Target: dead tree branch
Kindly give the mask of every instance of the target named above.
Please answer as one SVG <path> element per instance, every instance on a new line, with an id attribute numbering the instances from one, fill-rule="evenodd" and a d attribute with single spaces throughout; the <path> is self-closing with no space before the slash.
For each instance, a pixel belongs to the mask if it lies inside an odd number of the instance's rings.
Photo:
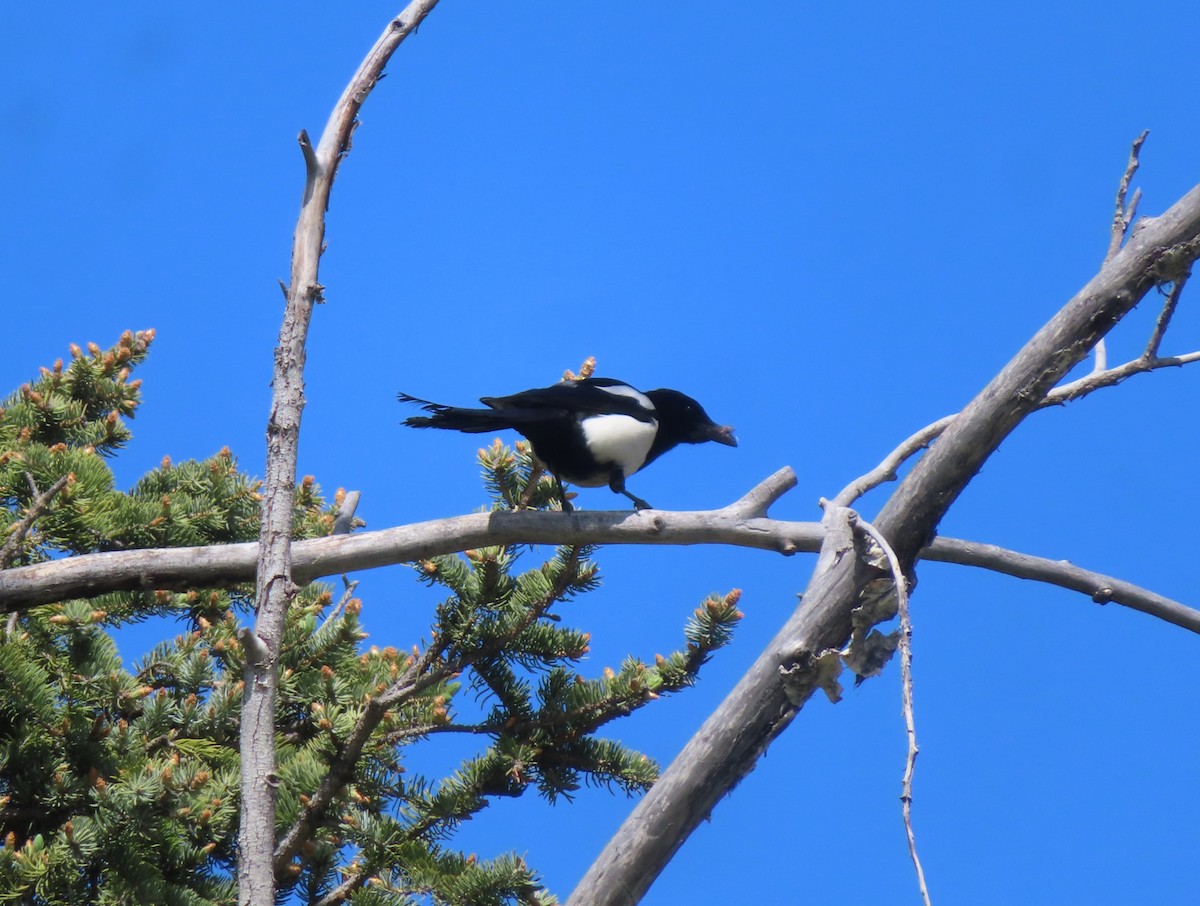
<path id="1" fill-rule="evenodd" d="M 1144 352 L 1137 358 L 1114 367 L 1091 371 L 1082 378 L 1056 387 L 1047 394 L 1037 408 L 1045 408 L 1066 404 L 1099 389 L 1115 386 L 1133 375 L 1147 373 L 1169 367 L 1178 367 L 1200 361 L 1200 351 L 1174 356 L 1159 356 L 1158 351 L 1189 275 L 1185 273 L 1173 281 Z M 898 469 L 911 458 L 934 443 L 957 416 L 949 415 L 927 425 L 903 441 L 875 468 L 850 482 L 830 503 L 839 506 L 850 506 L 865 494 L 884 483 L 896 480 Z"/>
<path id="2" fill-rule="evenodd" d="M 322 577 L 392 565 L 494 544 L 635 544 L 670 545 L 723 544 L 785 553 L 818 552 L 826 532 L 821 523 L 778 520 L 767 517 L 767 507 L 796 483 L 794 472 L 788 467 L 770 476 L 739 501 L 719 510 L 691 512 L 641 511 L 559 513 L 522 511 L 472 514 L 351 535 L 339 535 L 293 543 L 293 578 L 303 584 Z M 218 587 L 254 581 L 257 545 L 250 543 L 219 546 L 139 550 L 101 553 L 19 567 L 0 572 L 0 613 L 15 613 L 35 606 L 118 591 Z M 1075 591 L 1099 602 L 1121 604 L 1200 634 L 1200 611 L 1133 584 L 1067 563 L 968 540 L 940 537 L 920 551 L 920 559 L 978 567 Z"/>
<path id="3" fill-rule="evenodd" d="M 1129 186 L 1139 166 L 1140 150 L 1148 135 L 1148 129 L 1144 131 L 1133 141 L 1126 167 L 1118 186 L 1115 203 L 1115 210 L 1110 232 L 1110 241 L 1104 259 L 1106 264 L 1116 255 L 1125 239 L 1136 212 L 1141 196 L 1141 189 L 1136 190 L 1132 199 L 1127 206 L 1126 199 Z M 1101 337 L 1094 348 L 1095 359 L 1093 373 L 1104 371 L 1107 367 L 1107 355 L 1105 338 Z"/>
<path id="4" fill-rule="evenodd" d="M 1119 183 L 1115 201 L 1115 209 L 1110 234 L 1110 242 L 1104 260 L 1107 264 L 1119 250 L 1134 219 L 1141 196 L 1140 189 L 1136 190 L 1131 200 L 1126 204 L 1127 192 L 1132 180 L 1140 165 L 1139 157 L 1141 148 L 1148 136 L 1149 130 L 1145 130 L 1133 141 L 1125 170 Z"/>
<path id="5" fill-rule="evenodd" d="M 569 906 L 624 906 L 638 902 L 676 851 L 725 794 L 751 770 L 772 740 L 789 725 L 803 703 L 788 697 L 797 687 L 797 674 L 812 669 L 817 655 L 830 649 L 839 650 L 850 636 L 853 610 L 869 577 L 856 557 L 840 557 L 814 575 L 801 605 L 726 699 L 708 719 L 629 816 L 572 893 Z M 909 576 L 920 551 L 929 543 L 942 517 L 999 444 L 1033 411 L 1043 404 L 1049 392 L 1151 289 L 1164 281 L 1160 265 L 1179 256 L 1186 260 L 1200 233 L 1200 189 L 1198 185 L 1160 217 L 1142 221 L 1127 243 L 1008 364 L 943 431 L 937 443 L 914 465 L 873 522 L 891 543 L 904 573 Z M 782 670 L 790 675 L 787 689 L 781 678 Z"/>
<path id="6" fill-rule="evenodd" d="M 304 401 L 305 346 L 313 305 L 322 300 L 323 289 L 318 280 L 320 258 L 324 248 L 325 215 L 338 165 L 349 149 L 359 109 L 380 78 L 391 55 L 436 5 L 437 0 L 413 0 L 397 18 L 392 20 L 361 63 L 332 112 L 315 151 L 302 130 L 299 140 L 307 169 L 301 209 L 293 240 L 291 278 L 285 292 L 286 306 L 275 356 L 272 405 L 267 427 L 267 460 L 256 581 L 257 618 L 253 633 L 267 649 L 263 662 L 247 661 L 241 721 L 241 781 L 242 801 L 238 867 L 239 903 L 243 906 L 272 906 L 275 899 L 272 860 L 275 845 L 274 794 L 267 778 L 274 777 L 274 735 L 277 659 L 287 609 L 296 591 L 292 573 L 291 529 L 299 431 Z"/>
<path id="7" fill-rule="evenodd" d="M 1143 354 L 1138 358 L 1112 368 L 1107 367 L 1107 354 L 1102 336 L 1094 346 L 1095 366 L 1085 377 L 1051 390 L 1041 403 L 1042 407 L 1066 403 L 1103 387 L 1114 386 L 1130 376 L 1170 366 L 1181 366 L 1200 359 L 1200 351 L 1180 356 L 1159 357 L 1159 348 L 1190 272 L 1187 264 L 1170 280 L 1159 280 L 1171 283 L 1171 289 Z M 851 482 L 831 501 L 832 505 L 849 507 L 870 490 L 885 482 L 895 480 L 900 466 L 936 440 L 955 418 L 952 414 L 929 424 L 902 442 L 874 469 Z M 1116 194 L 1116 207 L 1110 234 L 1110 242 L 1104 261 L 1106 266 L 1120 249 L 1134 217 L 1141 195 L 1139 189 L 1126 206 L 1127 189 L 1138 168 L 1140 150 L 1149 133 L 1146 129 L 1133 141 L 1128 161 Z"/>
<path id="8" fill-rule="evenodd" d="M 870 523 L 858 517 L 853 524 L 856 529 L 868 535 L 885 555 L 895 589 L 897 612 L 899 623 L 899 649 L 901 673 L 902 707 L 908 745 L 901 792 L 902 814 L 911 859 L 917 876 L 918 886 L 925 906 L 932 906 L 921 861 L 919 857 L 911 818 L 912 802 L 912 785 L 919 748 L 916 735 L 913 699 L 912 660 L 912 627 L 908 603 L 907 580 L 895 553 L 882 533 Z"/>

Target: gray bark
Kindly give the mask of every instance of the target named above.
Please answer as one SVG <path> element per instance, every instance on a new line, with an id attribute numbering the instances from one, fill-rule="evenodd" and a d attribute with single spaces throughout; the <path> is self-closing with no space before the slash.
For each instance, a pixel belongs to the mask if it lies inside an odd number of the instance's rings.
<path id="1" fill-rule="evenodd" d="M 291 545 L 292 513 L 300 423 L 304 402 L 305 344 L 313 306 L 322 296 L 317 274 L 324 243 L 325 214 L 338 164 L 349 148 L 358 110 L 377 82 L 391 54 L 435 6 L 438 0 L 414 0 L 384 31 L 357 70 L 333 110 L 315 151 L 304 132 L 299 136 L 307 170 L 301 210 L 293 240 L 291 282 L 285 290 L 286 306 L 275 356 L 272 405 L 267 427 L 267 461 L 256 575 L 257 620 L 253 630 L 261 656 L 247 659 L 241 720 L 241 806 L 238 867 L 239 903 L 243 906 L 273 906 L 275 899 L 274 853 L 276 846 L 274 789 L 277 784 L 274 741 L 278 651 L 288 607 L 295 594 Z"/>
<path id="2" fill-rule="evenodd" d="M 799 607 L 732 692 L 694 736 L 625 821 L 571 895 L 568 906 L 626 906 L 638 902 L 679 847 L 720 800 L 751 771 L 772 740 L 787 727 L 819 682 L 816 661 L 824 651 L 841 649 L 850 637 L 852 610 L 860 603 L 864 583 L 877 577 L 847 548 L 823 556 Z M 1047 394 L 1152 287 L 1184 276 L 1200 248 L 1200 185 L 1159 217 L 1140 222 L 1126 246 L 1035 336 L 956 418 L 897 488 L 874 522 L 888 540 L 909 575 L 920 550 L 928 544 L 941 518 L 988 457 L 1025 416 L 1039 407 Z M 780 672 L 789 674 L 786 687 Z"/>
<path id="3" fill-rule="evenodd" d="M 821 523 L 779 520 L 767 517 L 767 507 L 796 483 L 793 471 L 786 467 L 768 478 L 739 501 L 715 511 L 576 512 L 572 514 L 527 511 L 472 514 L 353 535 L 337 535 L 292 544 L 292 579 L 300 585 L 321 577 L 402 563 L 487 545 L 532 543 L 561 544 L 644 544 L 667 545 L 714 544 L 748 547 L 787 554 L 818 551 L 826 534 Z M 0 613 L 13 613 L 38 605 L 121 590 L 181 589 L 219 586 L 254 581 L 257 545 L 247 543 L 221 546 L 140 550 L 89 555 L 0 571 Z M 1076 591 L 1098 602 L 1125 605 L 1195 632 L 1200 632 L 1200 611 L 1133 584 L 1062 561 L 1029 555 L 987 544 L 951 538 L 937 538 L 921 551 L 918 558 L 983 568 Z"/>

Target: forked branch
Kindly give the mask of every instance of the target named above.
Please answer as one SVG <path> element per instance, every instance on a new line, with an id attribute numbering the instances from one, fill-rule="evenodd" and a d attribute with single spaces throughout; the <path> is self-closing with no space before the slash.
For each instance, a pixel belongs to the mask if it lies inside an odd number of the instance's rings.
<path id="1" fill-rule="evenodd" d="M 1126 202 L 1129 186 L 1140 165 L 1140 151 L 1150 131 L 1145 129 L 1133 142 L 1127 164 L 1118 186 L 1115 202 L 1115 209 L 1110 234 L 1110 241 L 1104 261 L 1109 262 L 1121 248 L 1133 220 L 1141 197 L 1141 190 L 1137 189 L 1128 204 Z"/>
<path id="2" fill-rule="evenodd" d="M 247 663 L 240 729 L 242 800 L 238 868 L 239 902 L 243 906 L 272 906 L 276 897 L 271 863 L 275 846 L 274 793 L 265 779 L 274 776 L 274 735 L 277 659 L 287 608 L 297 589 L 292 576 L 291 528 L 299 431 L 304 399 L 305 346 L 313 305 L 322 300 L 324 289 L 318 281 L 320 259 L 324 249 L 325 216 L 336 171 L 350 145 L 359 109 L 380 78 L 391 55 L 436 5 L 437 0 L 414 0 L 385 28 L 337 101 L 315 150 L 304 130 L 298 138 L 306 167 L 301 209 L 293 239 L 290 283 L 285 289 L 286 305 L 275 356 L 272 403 L 267 428 L 267 455 L 256 579 L 257 618 L 253 633 L 266 649 L 262 660 Z"/>
<path id="3" fill-rule="evenodd" d="M 816 571 L 799 607 L 727 698 L 705 722 L 623 824 L 572 893 L 569 906 L 628 906 L 638 901 L 676 851 L 722 797 L 748 773 L 770 744 L 789 724 L 804 702 L 794 696 L 805 670 L 817 670 L 816 655 L 829 649 L 840 650 L 852 633 L 853 613 L 870 578 L 855 557 L 838 557 Z M 932 537 L 943 516 L 996 448 L 1031 412 L 1044 405 L 1054 386 L 1154 287 L 1164 282 L 1161 264 L 1178 256 L 1187 259 L 1200 232 L 1200 189 L 1198 185 L 1160 217 L 1142 221 L 1128 242 L 943 430 L 936 444 L 914 465 L 873 522 L 891 545 L 906 576 Z"/>
<path id="4" fill-rule="evenodd" d="M 764 515 L 770 505 L 797 482 L 793 470 L 785 467 L 767 478 L 739 500 L 718 510 L 689 512 L 659 511 L 577 512 L 573 513 L 520 511 L 471 514 L 369 532 L 296 542 L 293 546 L 293 577 L 301 584 L 323 577 L 402 563 L 493 544 L 614 544 L 669 545 L 720 544 L 789 554 L 819 551 L 826 532 L 821 523 L 780 520 Z M 236 544 L 220 546 L 139 550 L 94 554 L 0 571 L 0 613 L 13 613 L 35 606 L 116 591 L 221 587 L 254 580 L 256 544 Z M 982 568 L 1073 590 L 1097 601 L 1124 605 L 1200 634 L 1200 611 L 1133 584 L 1067 563 L 967 540 L 939 537 L 921 551 L 919 558 Z"/>

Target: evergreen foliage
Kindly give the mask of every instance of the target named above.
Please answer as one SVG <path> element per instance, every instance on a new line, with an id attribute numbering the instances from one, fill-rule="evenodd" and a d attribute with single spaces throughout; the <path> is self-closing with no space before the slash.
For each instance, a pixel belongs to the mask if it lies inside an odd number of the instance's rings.
<path id="1" fill-rule="evenodd" d="M 658 770 L 650 759 L 596 734 L 605 724 L 688 684 L 738 621 L 737 592 L 705 600 L 685 627 L 683 649 L 648 663 L 634 657 L 592 679 L 577 670 L 588 651 L 589 634 L 563 625 L 558 609 L 600 582 L 590 548 L 561 548 L 542 564 L 521 570 L 525 548 L 488 547 L 414 563 L 419 581 L 445 591 L 427 640 L 408 650 L 367 645 L 352 582 L 339 595 L 322 583 L 302 588 L 289 612 L 283 645 L 276 726 L 279 776 L 276 872 L 282 897 L 308 904 L 492 904 L 553 902 L 530 867 L 513 854 L 486 860 L 450 848 L 455 829 L 494 798 L 518 796 L 530 788 L 553 801 L 592 783 L 633 793 L 649 786 Z M 43 904 L 234 904 L 243 657 L 237 631 L 252 620 L 245 587 L 170 592 L 121 593 L 63 602 L 9 617 L 0 642 L 0 902 Z M 73 347 L 70 366 L 59 362 L 4 401 L 0 417 L 0 567 L 117 548 L 228 543 L 257 537 L 258 487 L 226 449 L 203 461 L 164 462 L 126 492 L 118 491 L 106 460 L 131 439 L 126 423 L 140 403 L 139 381 L 128 380 L 154 336 L 126 333 L 111 350 Z M 536 470 L 525 444 L 511 449 L 497 442 L 478 454 L 493 507 L 560 505 L 554 482 Z M 408 748 L 447 732 L 478 741 L 478 752 L 440 779 L 405 770 Z M 175 619 L 179 632 L 129 668 L 121 659 L 112 631 L 125 622 L 164 615 Z M 327 505 L 311 477 L 296 489 L 298 537 L 331 532 L 342 492 Z"/>

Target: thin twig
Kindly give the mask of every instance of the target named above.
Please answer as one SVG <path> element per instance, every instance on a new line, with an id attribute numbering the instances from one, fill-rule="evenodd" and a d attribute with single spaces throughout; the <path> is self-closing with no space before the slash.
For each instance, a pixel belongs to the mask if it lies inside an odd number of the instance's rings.
<path id="1" fill-rule="evenodd" d="M 1190 273 L 1185 273 L 1172 283 L 1163 307 L 1158 316 L 1142 357 L 1152 362 L 1157 361 L 1162 340 L 1173 316 L 1183 289 L 1190 277 Z"/>
<path id="2" fill-rule="evenodd" d="M 342 611 L 352 598 L 359 582 L 358 580 L 350 580 L 347 576 L 343 575 L 344 590 L 342 595 L 313 635 L 320 634 L 338 618 Z"/>
<path id="3" fill-rule="evenodd" d="M 885 482 L 896 480 L 898 468 L 911 457 L 933 443 L 954 419 L 956 415 L 949 415 L 929 424 L 902 441 L 880 464 L 867 473 L 855 479 L 839 492 L 830 502 L 834 506 L 849 507 L 866 493 Z"/>
<path id="4" fill-rule="evenodd" d="M 1137 188 L 1127 207 L 1126 198 L 1130 183 L 1139 166 L 1139 156 L 1141 147 L 1148 135 L 1148 130 L 1144 130 L 1133 142 L 1125 170 L 1119 183 L 1115 203 L 1115 210 L 1110 232 L 1110 240 L 1104 260 L 1105 265 L 1118 253 L 1132 223 L 1141 195 L 1141 190 Z M 1097 342 L 1093 350 L 1095 358 L 1092 373 L 1097 374 L 1106 370 L 1107 366 L 1106 342 L 1102 336 Z"/>
<path id="5" fill-rule="evenodd" d="M 1114 386 L 1132 375 L 1146 373 L 1168 367 L 1176 367 L 1200 361 L 1200 350 L 1178 356 L 1160 357 L 1148 344 L 1147 351 L 1137 358 L 1117 366 L 1089 374 L 1072 382 L 1058 386 L 1047 394 L 1040 407 L 1045 408 L 1064 404 L 1099 389 Z M 909 459 L 932 444 L 955 419 L 956 415 L 948 415 L 927 425 L 904 440 L 875 468 L 852 481 L 830 501 L 837 506 L 850 506 L 869 491 L 888 481 L 895 480 L 900 466 Z M 1159 343 L 1187 277 L 1181 277 L 1173 284 L 1163 311 L 1159 318 L 1161 331 L 1156 323 L 1156 334 Z"/>
<path id="6" fill-rule="evenodd" d="M 39 492 L 32 475 L 26 471 L 26 479 L 31 489 L 33 499 L 24 517 L 9 530 L 9 536 L 0 550 L 0 569 L 6 569 L 16 558 L 21 546 L 35 522 L 49 507 L 53 500 L 71 480 L 71 474 L 62 476 L 44 492 Z"/>
<path id="7" fill-rule="evenodd" d="M 1059 387 L 1047 394 L 1043 406 L 1056 405 L 1076 398 L 1101 387 L 1114 385 L 1130 375 L 1154 370 L 1171 365 L 1181 365 L 1195 360 L 1196 354 L 1167 358 L 1158 358 L 1158 349 L 1187 277 L 1186 269 L 1182 276 L 1175 279 L 1147 350 L 1140 358 L 1113 368 L 1107 367 L 1106 349 L 1102 337 L 1093 347 L 1095 361 L 1092 371 L 1085 377 Z M 926 426 L 902 442 L 874 469 L 849 484 L 831 500 L 836 505 L 849 507 L 865 493 L 886 481 L 895 480 L 897 468 L 910 458 L 933 443 L 953 420 L 955 416 L 947 416 Z M 1108 249 L 1104 261 L 1106 265 L 1118 252 L 1131 224 L 1141 197 L 1141 191 L 1136 189 L 1127 206 L 1126 201 L 1129 185 L 1139 166 L 1140 150 L 1148 135 L 1147 129 L 1133 141 L 1126 168 L 1118 186 Z"/>
<path id="8" fill-rule="evenodd" d="M 1140 190 L 1136 190 L 1130 204 L 1126 207 L 1126 199 L 1129 186 L 1140 165 L 1139 157 L 1141 148 L 1147 137 L 1149 130 L 1145 130 L 1133 141 L 1125 170 L 1120 181 L 1116 195 L 1114 216 L 1111 227 L 1109 245 L 1103 263 L 1108 263 L 1120 249 L 1136 211 L 1141 195 Z"/>
<path id="9" fill-rule="evenodd" d="M 908 743 L 905 768 L 902 780 L 902 811 L 910 855 L 916 872 L 920 892 L 925 906 L 932 906 L 922 865 L 917 852 L 914 832 L 911 819 L 912 783 L 919 748 L 916 737 L 913 703 L 912 657 L 911 646 L 912 627 L 908 605 L 907 580 L 897 556 L 885 537 L 875 526 L 860 517 L 854 521 L 853 525 L 873 539 L 886 556 L 892 575 L 897 597 L 897 613 L 900 625 L 899 648 L 902 690 L 902 707 Z"/>
<path id="10" fill-rule="evenodd" d="M 1200 351 L 1196 351 L 1178 356 L 1160 356 L 1148 357 L 1146 353 L 1119 366 L 1115 366 L 1097 374 L 1089 374 L 1072 382 L 1061 385 L 1048 394 L 1043 407 L 1063 404 L 1083 396 L 1100 388 L 1114 386 L 1132 375 L 1145 373 L 1170 367 L 1178 367 L 1200 361 Z"/>

